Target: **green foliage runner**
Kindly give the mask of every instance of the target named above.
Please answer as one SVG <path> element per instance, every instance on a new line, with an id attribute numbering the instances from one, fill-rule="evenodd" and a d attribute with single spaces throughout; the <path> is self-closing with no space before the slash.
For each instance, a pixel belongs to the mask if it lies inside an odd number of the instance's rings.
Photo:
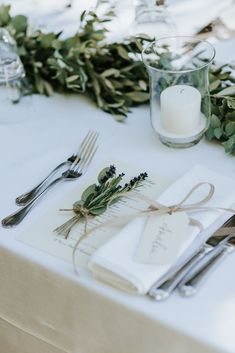
<path id="1" fill-rule="evenodd" d="M 148 76 L 140 57 L 144 41 L 151 40 L 146 37 L 131 37 L 120 43 L 105 43 L 107 30 L 104 24 L 109 18 L 98 18 L 94 12 L 82 13 L 80 29 L 73 37 L 65 39 L 60 38 L 61 33 L 44 33 L 40 30 L 31 31 L 26 17 L 22 15 L 11 17 L 10 12 L 10 6 L 2 5 L 0 9 L 0 27 L 6 27 L 16 40 L 19 54 L 25 68 L 27 80 L 31 92 L 43 94 L 50 96 L 55 91 L 64 93 L 69 92 L 76 92 L 85 94 L 95 101 L 99 108 L 111 114 L 119 121 L 124 120 L 131 107 L 148 101 L 149 97 Z M 209 140 L 217 140 L 223 144 L 226 152 L 235 154 L 235 80 L 232 72 L 233 66 L 225 65 L 221 67 L 212 67 L 210 74 L 211 89 L 212 115 L 210 127 L 206 135 Z"/>

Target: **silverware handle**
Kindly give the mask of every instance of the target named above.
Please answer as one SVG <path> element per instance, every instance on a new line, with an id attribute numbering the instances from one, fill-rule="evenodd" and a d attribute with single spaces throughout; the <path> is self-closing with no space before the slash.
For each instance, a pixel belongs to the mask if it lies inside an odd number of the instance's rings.
<path id="1" fill-rule="evenodd" d="M 207 248 L 203 246 L 198 250 L 189 258 L 185 260 L 184 264 L 179 268 L 181 269 L 174 271 L 176 272 L 171 273 L 166 277 L 164 278 L 164 282 L 156 282 L 151 288 L 148 294 L 153 297 L 158 301 L 163 300 L 169 297 L 169 296 L 173 291 L 179 283 L 196 263 L 204 256 L 207 251 Z"/>
<path id="2" fill-rule="evenodd" d="M 18 211 L 8 216 L 2 220 L 2 226 L 8 228 L 18 225 L 25 217 L 31 209 L 38 201 L 52 186 L 56 184 L 63 179 L 63 177 L 59 177 L 53 181 L 35 198 L 29 203 Z"/>
<path id="3" fill-rule="evenodd" d="M 68 163 L 67 161 L 62 163 L 53 169 L 40 183 L 31 190 L 17 197 L 16 200 L 15 199 L 17 205 L 23 206 L 27 204 L 36 197 L 39 192 L 44 184 L 62 167 L 66 165 Z"/>
<path id="4" fill-rule="evenodd" d="M 219 250 L 198 268 L 197 270 L 185 277 L 185 279 L 180 283 L 178 287 L 179 291 L 182 296 L 186 296 L 188 297 L 193 295 L 197 293 L 198 288 L 202 285 L 209 276 L 209 275 L 214 268 L 226 257 L 229 252 L 229 250 L 228 246 L 224 245 L 219 249 Z"/>

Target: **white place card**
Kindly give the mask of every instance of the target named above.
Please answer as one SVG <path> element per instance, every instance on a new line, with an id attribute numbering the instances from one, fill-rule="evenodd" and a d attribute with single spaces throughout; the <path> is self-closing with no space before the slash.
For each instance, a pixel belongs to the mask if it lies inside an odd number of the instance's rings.
<path id="1" fill-rule="evenodd" d="M 184 212 L 170 214 L 154 215 L 147 217 L 145 227 L 139 243 L 137 249 L 135 256 L 135 261 L 147 264 L 157 264 L 161 265 L 172 264 L 176 261 L 178 254 L 187 237 L 187 231 L 189 222 L 189 218 L 185 212 Z"/>

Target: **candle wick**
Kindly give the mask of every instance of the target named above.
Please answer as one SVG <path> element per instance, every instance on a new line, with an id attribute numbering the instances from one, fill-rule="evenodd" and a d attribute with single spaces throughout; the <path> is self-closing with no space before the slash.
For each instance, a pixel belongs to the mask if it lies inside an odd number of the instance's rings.
<path id="1" fill-rule="evenodd" d="M 185 89 L 184 88 L 180 90 L 180 94 L 182 94 L 183 93 Z"/>

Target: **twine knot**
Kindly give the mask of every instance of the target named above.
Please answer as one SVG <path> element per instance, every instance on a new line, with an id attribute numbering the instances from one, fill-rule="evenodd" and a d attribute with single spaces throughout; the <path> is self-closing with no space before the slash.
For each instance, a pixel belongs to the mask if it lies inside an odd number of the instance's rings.
<path id="1" fill-rule="evenodd" d="M 89 214 L 89 210 L 85 207 L 77 202 L 76 201 L 73 205 L 73 209 L 74 213 L 79 215 L 85 218 L 87 218 Z"/>

